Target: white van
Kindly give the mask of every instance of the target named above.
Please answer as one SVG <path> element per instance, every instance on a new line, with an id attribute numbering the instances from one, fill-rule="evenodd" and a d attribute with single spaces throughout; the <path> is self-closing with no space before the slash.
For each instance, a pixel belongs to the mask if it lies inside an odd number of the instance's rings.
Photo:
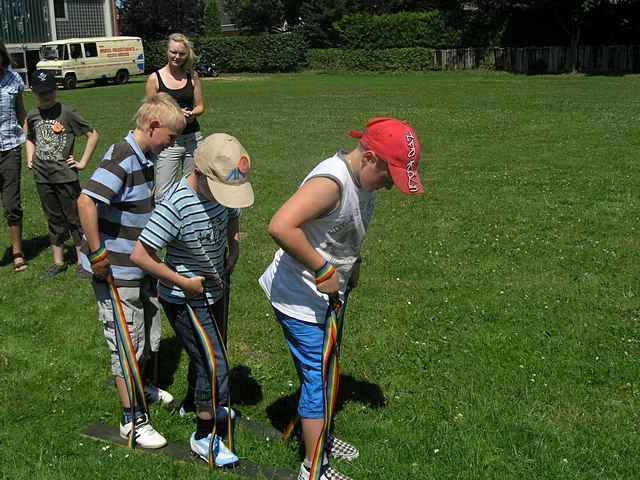
<path id="1" fill-rule="evenodd" d="M 106 82 L 111 79 L 120 84 L 126 83 L 131 75 L 144 74 L 144 53 L 142 41 L 139 37 L 120 36 L 119 37 L 75 38 L 45 43 L 40 50 L 41 61 L 37 63 L 37 69 L 51 71 L 59 83 L 63 84 L 65 89 L 74 89 L 78 82 L 93 80 L 97 82 Z"/>

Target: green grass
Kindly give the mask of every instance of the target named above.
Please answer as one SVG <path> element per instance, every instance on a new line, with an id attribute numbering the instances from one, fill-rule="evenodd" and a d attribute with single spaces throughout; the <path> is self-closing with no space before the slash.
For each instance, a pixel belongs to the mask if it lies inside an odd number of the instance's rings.
<path id="1" fill-rule="evenodd" d="M 362 126 L 369 115 L 391 115 L 410 120 L 423 141 L 422 173 L 427 195 L 408 199 L 395 191 L 382 193 L 365 246 L 361 286 L 353 293 L 346 319 L 342 372 L 350 378 L 343 391 L 349 397 L 336 418 L 337 434 L 361 447 L 360 459 L 337 467 L 355 479 L 637 478 L 640 335 L 638 230 L 639 77 L 514 76 L 489 72 L 387 75 L 324 75 L 314 74 L 230 77 L 204 83 L 207 111 L 201 121 L 204 133 L 225 131 L 239 137 L 252 156 L 256 203 L 242 218 L 242 252 L 233 283 L 230 339 L 232 364 L 249 367 L 257 396 L 245 384 L 239 385 L 242 414 L 268 422 L 270 413 L 296 388 L 295 373 L 279 329 L 256 281 L 276 250 L 265 229 L 269 219 L 313 165 L 338 149 L 354 146 L 345 132 Z M 76 280 L 70 270 L 63 278 L 43 282 L 39 277 L 52 261 L 46 243 L 46 227 L 30 173 L 23 174 L 26 240 L 31 264 L 28 272 L 15 276 L 7 262 L 0 269 L 0 403 L 4 409 L 0 431 L 0 462 L 3 479 L 118 478 L 209 478 L 208 469 L 122 449 L 108 449 L 79 435 L 81 428 L 97 420 L 116 425 L 119 413 L 115 396 L 105 383 L 109 376 L 107 356 L 89 283 Z M 99 131 L 102 138 L 86 179 L 108 145 L 125 135 L 144 88 L 138 81 L 129 85 L 60 92 L 60 100 L 76 107 Z M 296 470 L 299 460 L 296 446 L 262 442 L 247 432 L 240 432 L 240 456 Z M 185 440 L 193 425 L 153 406 L 154 425 L 172 441 Z M 185 392 L 186 359 L 183 353 L 169 389 L 179 397 Z M 173 333 L 165 322 L 164 351 L 175 351 Z M 8 245 L 7 229 L 0 229 L 0 245 Z"/>

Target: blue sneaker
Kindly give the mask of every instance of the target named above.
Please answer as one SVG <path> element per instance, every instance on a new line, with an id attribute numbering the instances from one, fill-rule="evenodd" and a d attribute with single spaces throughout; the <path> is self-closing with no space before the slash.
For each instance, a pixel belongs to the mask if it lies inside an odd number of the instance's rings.
<path id="1" fill-rule="evenodd" d="M 215 466 L 222 468 L 228 468 L 236 466 L 239 462 L 239 458 L 230 450 L 226 446 L 220 437 L 216 435 L 213 441 L 213 451 Z M 190 440 L 190 444 L 192 452 L 206 462 L 208 462 L 209 450 L 209 446 L 211 434 L 199 440 L 195 440 L 195 433 L 192 433 Z"/>
<path id="2" fill-rule="evenodd" d="M 220 424 L 226 422 L 227 420 L 227 416 L 229 411 L 228 407 L 220 406 L 219 405 L 216 409 L 216 423 Z M 236 412 L 232 409 L 231 410 L 231 422 L 235 421 L 236 416 Z"/>

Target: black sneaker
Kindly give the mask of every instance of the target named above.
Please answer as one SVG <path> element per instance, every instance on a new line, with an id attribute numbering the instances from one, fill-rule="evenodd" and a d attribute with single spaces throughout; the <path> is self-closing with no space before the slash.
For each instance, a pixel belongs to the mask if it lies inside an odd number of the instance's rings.
<path id="1" fill-rule="evenodd" d="M 46 278 L 51 278 L 66 271 L 68 267 L 66 263 L 61 265 L 56 264 L 52 265 L 47 271 L 43 273 L 43 277 Z"/>

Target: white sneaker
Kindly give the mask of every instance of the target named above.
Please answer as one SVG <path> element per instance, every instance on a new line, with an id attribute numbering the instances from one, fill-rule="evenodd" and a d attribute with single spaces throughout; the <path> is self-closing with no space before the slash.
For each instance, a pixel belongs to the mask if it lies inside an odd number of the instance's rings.
<path id="1" fill-rule="evenodd" d="M 320 477 L 321 480 L 351 480 L 351 478 L 344 475 L 338 472 L 326 463 L 323 467 L 323 471 Z M 302 462 L 300 469 L 297 479 L 300 480 L 309 480 L 310 476 L 310 470 Z"/>
<path id="2" fill-rule="evenodd" d="M 163 447 L 167 444 L 167 440 L 150 425 L 148 418 L 146 414 L 136 419 L 135 438 L 136 444 L 142 448 L 155 449 Z M 125 425 L 120 424 L 120 436 L 124 439 L 129 439 L 132 427 L 132 422 L 130 422 Z"/>
<path id="3" fill-rule="evenodd" d="M 213 441 L 213 453 L 215 465 L 218 467 L 233 467 L 239 463 L 239 458 L 231 450 L 227 448 L 220 437 L 216 435 Z M 190 444 L 192 452 L 203 460 L 208 462 L 209 450 L 209 446 L 211 435 L 198 440 L 195 439 L 195 433 L 192 433 L 190 440 Z"/>
<path id="4" fill-rule="evenodd" d="M 154 403 L 160 401 L 162 405 L 166 406 L 170 404 L 174 401 L 174 397 L 168 392 L 157 387 L 152 384 L 147 384 L 144 388 L 145 397 L 149 403 Z"/>

